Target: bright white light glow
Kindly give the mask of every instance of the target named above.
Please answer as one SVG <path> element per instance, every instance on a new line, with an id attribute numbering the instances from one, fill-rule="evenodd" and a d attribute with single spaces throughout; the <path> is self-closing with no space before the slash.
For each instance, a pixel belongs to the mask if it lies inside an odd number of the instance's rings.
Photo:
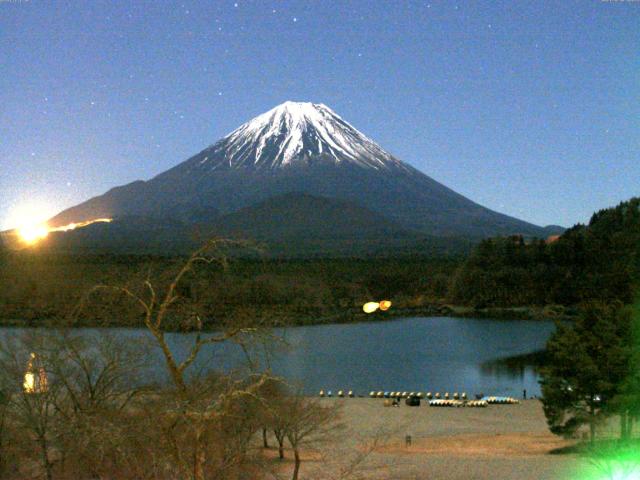
<path id="1" fill-rule="evenodd" d="M 51 227 L 47 224 L 46 219 L 52 216 L 47 207 L 31 203 L 12 210 L 9 219 L 6 223 L 10 224 L 22 243 L 29 246 L 34 245 L 44 239 L 52 232 L 65 232 L 100 222 L 111 222 L 112 218 L 100 218 L 79 222 L 74 222 L 66 225 L 55 227 Z"/>
<path id="2" fill-rule="evenodd" d="M 27 372 L 24 376 L 24 380 L 23 387 L 25 392 L 28 393 L 34 393 L 35 391 L 35 376 L 32 372 Z"/>
<path id="3" fill-rule="evenodd" d="M 56 212 L 56 207 L 46 200 L 38 199 L 30 199 L 16 205 L 11 206 L 6 217 L 0 220 L 1 226 L 0 230 L 14 230 L 45 224 L 47 219 L 52 217 Z"/>
<path id="4" fill-rule="evenodd" d="M 623 468 L 622 471 L 616 471 L 612 472 L 611 476 L 606 479 L 617 480 L 640 480 L 640 472 L 635 471 L 635 465 L 630 466 L 632 467 Z"/>
<path id="5" fill-rule="evenodd" d="M 46 224 L 28 224 L 18 228 L 17 231 L 19 235 L 23 242 L 30 245 L 35 243 L 47 237 L 49 232 L 49 230 Z"/>
<path id="6" fill-rule="evenodd" d="M 379 303 L 377 302 L 368 302 L 363 305 L 363 311 L 366 313 L 372 313 L 379 309 Z"/>
<path id="7" fill-rule="evenodd" d="M 49 210 L 45 205 L 34 202 L 25 204 L 13 209 L 10 213 L 8 223 L 13 225 L 22 242 L 28 245 L 31 245 L 45 238 L 48 234 L 48 228 L 46 224 L 46 219 L 48 218 Z"/>

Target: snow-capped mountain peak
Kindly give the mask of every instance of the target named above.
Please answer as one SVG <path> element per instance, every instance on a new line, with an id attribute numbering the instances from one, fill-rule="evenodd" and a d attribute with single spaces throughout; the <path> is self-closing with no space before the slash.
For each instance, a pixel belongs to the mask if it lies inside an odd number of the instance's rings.
<path id="1" fill-rule="evenodd" d="M 347 163 L 375 169 L 404 166 L 401 162 L 393 157 L 374 142 L 345 121 L 327 106 L 321 103 L 299 102 L 287 101 L 245 123 L 210 148 L 209 154 L 203 162 L 205 166 L 209 159 L 218 159 L 211 162 L 211 169 L 216 169 L 221 166 L 236 168 L 274 169 L 300 163 L 331 162 L 336 164 Z"/>
<path id="2" fill-rule="evenodd" d="M 518 233 L 546 236 L 541 228 L 484 208 L 392 156 L 324 105 L 311 103 L 286 102 L 247 122 L 216 143 L 147 181 L 139 181 L 118 187 L 63 212 L 50 220 L 49 225 L 60 226 L 103 217 L 114 218 L 136 216 L 152 219 L 163 219 L 201 226 L 211 224 L 215 234 L 247 234 L 263 240 L 269 224 L 285 226 L 276 241 L 290 242 L 289 238 L 309 238 L 298 220 L 322 223 L 337 210 L 345 210 L 346 218 L 354 218 L 347 212 L 363 207 L 411 233 L 411 250 L 421 243 L 412 234 L 418 232 L 432 235 L 479 237 Z M 341 233 L 334 234 L 329 224 L 312 232 L 325 232 L 326 237 L 313 237 L 313 242 L 332 244 L 340 238 Z M 265 225 L 243 233 L 243 225 Z M 379 239 L 367 240 L 381 249 L 383 234 Z M 348 240 L 350 250 L 360 242 Z M 305 201 L 300 195 L 310 196 L 316 200 Z M 391 227 L 389 236 L 400 230 Z M 347 203 L 327 205 L 334 200 Z M 151 238 L 157 238 L 154 229 Z"/>

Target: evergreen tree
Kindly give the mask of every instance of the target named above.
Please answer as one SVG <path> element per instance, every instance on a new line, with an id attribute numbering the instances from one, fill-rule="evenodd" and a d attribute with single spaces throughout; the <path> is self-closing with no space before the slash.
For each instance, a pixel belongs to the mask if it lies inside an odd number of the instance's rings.
<path id="1" fill-rule="evenodd" d="M 617 411 L 620 416 L 620 435 L 621 439 L 626 440 L 632 437 L 633 427 L 634 420 L 640 418 L 640 296 L 636 301 L 632 311 L 631 327 L 628 344 L 629 352 L 628 376 L 622 382 L 619 394 L 612 401 L 612 410 Z"/>
<path id="2" fill-rule="evenodd" d="M 543 407 L 550 429 L 553 433 L 565 436 L 572 436 L 584 423 L 589 425 L 591 442 L 595 438 L 596 423 L 600 418 L 615 412 L 617 405 L 616 397 L 620 394 L 624 380 L 628 376 L 630 364 L 630 354 L 629 343 L 631 328 L 629 311 L 618 304 L 607 305 L 592 303 L 584 307 L 581 315 L 573 326 L 559 325 L 547 344 L 547 362 L 541 373 L 542 379 Z"/>
<path id="3" fill-rule="evenodd" d="M 573 305 L 594 300 L 605 302 L 620 301 L 624 303 L 632 303 L 634 288 L 640 286 L 640 198 L 634 198 L 615 207 L 595 212 L 588 225 L 577 225 L 569 229 L 556 241 L 549 243 L 541 240 L 525 241 L 522 237 L 516 236 L 483 240 L 456 272 L 451 286 L 450 299 L 454 303 L 479 307 L 501 307 L 554 304 Z"/>

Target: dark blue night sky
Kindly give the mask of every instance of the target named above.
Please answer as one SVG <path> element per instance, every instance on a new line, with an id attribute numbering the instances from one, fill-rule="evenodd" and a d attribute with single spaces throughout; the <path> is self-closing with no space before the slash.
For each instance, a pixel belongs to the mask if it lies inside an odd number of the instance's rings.
<path id="1" fill-rule="evenodd" d="M 591 213 L 640 193 L 640 1 L 461 1 L 393 2 L 375 1 L 165 2 L 0 0 L 0 228 L 10 228 L 25 211 L 45 217 L 123 183 L 149 178 L 195 154 L 247 120 L 286 100 L 323 102 L 388 151 L 455 190 L 488 207 L 539 224 L 570 224 L 587 221 Z"/>

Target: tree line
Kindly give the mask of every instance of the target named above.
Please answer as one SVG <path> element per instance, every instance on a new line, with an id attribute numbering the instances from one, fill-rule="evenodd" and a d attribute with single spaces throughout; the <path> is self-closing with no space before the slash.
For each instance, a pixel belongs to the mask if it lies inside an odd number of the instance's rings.
<path id="1" fill-rule="evenodd" d="M 388 298 L 394 301 L 394 311 L 428 315 L 430 306 L 449 304 L 477 309 L 503 307 L 560 305 L 572 307 L 591 300 L 630 303 L 640 270 L 640 214 L 638 210 L 640 199 L 634 198 L 615 207 L 594 213 L 588 225 L 576 225 L 552 242 L 540 239 L 526 239 L 520 236 L 493 238 L 481 241 L 468 257 L 438 257 L 416 254 L 394 257 L 315 258 L 284 259 L 257 256 L 237 258 L 224 274 L 217 265 L 206 266 L 182 283 L 183 294 L 195 297 L 211 311 L 202 318 L 207 328 L 214 328 L 228 317 L 236 316 L 249 306 L 259 322 L 268 319 L 281 323 L 301 324 L 357 320 L 359 308 L 367 300 Z M 104 254 L 96 255 L 68 255 L 40 252 L 36 249 L 17 252 L 0 251 L 0 321 L 6 324 L 25 325 L 54 324 L 66 316 L 86 289 L 97 283 L 123 283 L 134 280 L 139 281 L 149 272 L 167 271 L 184 261 L 184 257 Z M 119 310 L 120 301 L 114 301 L 107 311 L 119 325 L 132 325 L 140 321 Z M 217 284 L 224 282 L 224 289 L 207 289 L 208 281 Z M 99 315 L 95 315 L 84 323 L 99 321 Z M 176 323 L 172 328 L 179 330 L 184 326 Z"/>
<path id="2" fill-rule="evenodd" d="M 591 301 L 631 303 L 640 275 L 640 198 L 634 198 L 613 208 L 601 210 L 593 215 L 588 225 L 576 225 L 553 241 L 537 239 L 528 241 L 520 236 L 487 239 L 481 242 L 466 261 L 457 270 L 451 282 L 449 300 L 453 303 L 478 307 L 506 307 L 522 305 L 576 305 Z"/>
<path id="3" fill-rule="evenodd" d="M 235 258 L 224 272 L 219 265 L 204 265 L 184 279 L 180 286 L 182 295 L 198 301 L 202 306 L 202 318 L 206 329 L 222 324 L 229 318 L 241 315 L 250 307 L 258 322 L 270 320 L 275 323 L 299 324 L 352 321 L 364 302 L 389 298 L 399 308 L 417 308 L 446 301 L 449 278 L 460 262 L 459 258 L 434 258 L 409 256 L 396 258 L 285 259 L 267 258 Z M 84 291 L 99 283 L 120 284 L 143 281 L 149 272 L 160 275 L 178 267 L 185 259 L 181 257 L 103 255 L 83 256 L 44 254 L 35 250 L 9 253 L 0 261 L 0 323 L 17 325 L 55 325 L 64 320 L 80 299 Z M 104 324 L 126 326 L 138 325 L 141 317 L 124 308 L 119 298 L 113 297 L 103 315 L 98 310 L 90 317 L 78 319 L 84 326 Z M 186 326 L 169 319 L 173 329 L 180 330 Z M 223 283 L 225 288 L 210 288 Z M 168 278 L 158 278 L 164 283 Z"/>
<path id="4" fill-rule="evenodd" d="M 596 212 L 587 226 L 577 226 L 569 230 L 554 243 L 510 246 L 503 242 L 499 248 L 511 252 L 502 263 L 503 272 L 530 262 L 540 268 L 531 268 L 532 275 L 523 277 L 530 279 L 539 274 L 541 301 L 580 305 L 579 313 L 572 322 L 559 323 L 546 346 L 545 358 L 541 370 L 542 402 L 549 427 L 552 432 L 570 438 L 586 435 L 589 440 L 586 452 L 600 466 L 612 475 L 619 475 L 619 471 L 611 470 L 612 462 L 619 462 L 618 468 L 636 469 L 638 465 L 634 435 L 634 426 L 640 416 L 640 292 L 638 283 L 640 272 L 640 199 L 635 198 L 616 207 Z M 617 418 L 619 422 L 618 439 L 611 441 L 611 421 Z M 544 272 L 548 265 L 556 272 L 545 280 Z M 507 295 L 515 295 L 519 288 L 510 284 Z M 597 441 L 599 431 L 607 432 L 604 438 Z M 490 255 L 485 255 L 486 266 L 492 264 Z M 479 253 L 474 260 L 476 268 L 479 263 Z M 490 248 L 484 245 L 484 253 Z M 535 295 L 528 301 L 535 301 Z"/>

